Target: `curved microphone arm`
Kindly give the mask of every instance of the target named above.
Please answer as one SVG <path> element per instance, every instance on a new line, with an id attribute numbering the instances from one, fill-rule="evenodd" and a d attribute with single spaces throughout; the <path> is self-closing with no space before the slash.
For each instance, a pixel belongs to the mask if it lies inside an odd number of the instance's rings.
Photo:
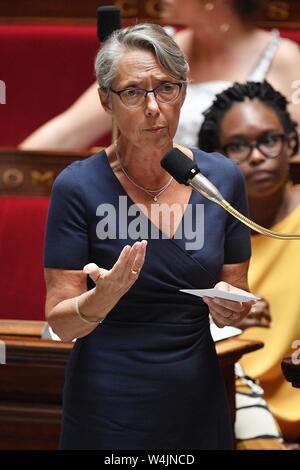
<path id="1" fill-rule="evenodd" d="M 273 238 L 285 240 L 300 240 L 300 234 L 288 234 L 276 232 L 261 226 L 248 218 L 233 207 L 225 200 L 217 188 L 201 173 L 197 173 L 197 176 L 192 178 L 188 180 L 188 184 L 192 186 L 196 190 L 200 192 L 203 196 L 222 206 L 225 210 L 244 224 L 249 227 L 253 230 L 263 235 Z"/>

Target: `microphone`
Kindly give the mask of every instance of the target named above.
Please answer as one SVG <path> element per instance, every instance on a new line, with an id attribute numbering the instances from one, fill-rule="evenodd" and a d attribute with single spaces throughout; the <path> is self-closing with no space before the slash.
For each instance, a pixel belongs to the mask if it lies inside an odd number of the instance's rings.
<path id="1" fill-rule="evenodd" d="M 106 6 L 102 6 L 97 8 L 97 35 L 100 43 L 104 42 L 114 31 L 121 28 L 120 11 L 119 7 L 112 5 L 108 5 Z"/>
<path id="2" fill-rule="evenodd" d="M 217 203 L 221 203 L 224 199 L 219 191 L 200 171 L 196 163 L 177 148 L 174 148 L 166 153 L 161 161 L 161 165 L 167 172 L 171 174 L 176 181 L 182 184 L 189 185 L 199 192 L 205 197 Z"/>
<path id="3" fill-rule="evenodd" d="M 177 148 L 174 148 L 167 152 L 161 160 L 161 166 L 180 184 L 190 185 L 194 189 L 205 197 L 219 205 L 237 219 L 247 226 L 259 233 L 276 239 L 293 240 L 300 240 L 300 234 L 284 234 L 270 230 L 261 226 L 248 218 L 233 207 L 225 200 L 219 191 L 201 172 L 196 163 Z"/>

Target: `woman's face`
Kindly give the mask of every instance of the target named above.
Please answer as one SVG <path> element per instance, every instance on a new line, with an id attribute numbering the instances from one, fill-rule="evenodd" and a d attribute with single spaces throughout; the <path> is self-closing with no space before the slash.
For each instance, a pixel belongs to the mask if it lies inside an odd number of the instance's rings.
<path id="1" fill-rule="evenodd" d="M 102 104 L 114 114 L 118 127 L 122 136 L 126 138 L 132 145 L 140 147 L 144 149 L 149 148 L 158 150 L 169 146 L 176 132 L 179 118 L 180 110 L 184 100 L 185 93 L 183 88 L 182 88 L 177 99 L 169 103 L 165 103 L 161 102 L 155 98 L 154 93 L 149 93 L 140 106 L 132 108 L 125 105 L 117 94 L 111 93 L 110 101 L 103 103 L 103 94 L 102 97 Z M 118 74 L 112 85 L 113 90 L 118 91 L 130 88 L 129 94 L 137 88 L 151 90 L 163 84 L 172 83 L 178 83 L 178 81 L 172 77 L 164 70 L 159 65 L 154 54 L 149 51 L 135 49 L 126 52 L 123 54 L 118 66 Z"/>
<path id="2" fill-rule="evenodd" d="M 231 0 L 160 0 L 160 16 L 165 24 L 180 25 L 191 27 L 197 26 L 197 33 L 203 33 L 201 26 L 203 25 L 203 31 L 213 29 L 215 33 L 219 29 L 221 24 L 229 21 L 230 18 L 237 16 L 237 13 L 233 5 Z"/>
<path id="3" fill-rule="evenodd" d="M 225 115 L 221 123 L 219 135 L 221 149 L 226 145 L 226 151 L 222 151 L 233 158 L 241 153 L 247 144 L 259 143 L 261 149 L 266 153 L 273 155 L 280 154 L 274 158 L 267 158 L 259 148 L 254 147 L 248 158 L 240 162 L 239 166 L 245 177 L 247 186 L 248 195 L 257 197 L 269 195 L 275 192 L 285 184 L 288 177 L 289 167 L 289 157 L 290 151 L 285 137 L 281 137 L 285 132 L 283 126 L 279 117 L 275 111 L 258 100 L 248 100 L 241 103 L 235 103 Z"/>
<path id="4" fill-rule="evenodd" d="M 199 20 L 207 11 L 205 11 L 204 4 L 209 2 L 208 1 L 204 2 L 204 0 L 161 0 L 160 5 L 160 16 L 165 22 L 169 24 L 179 24 L 186 25 L 190 24 L 191 20 L 194 20 L 197 15 Z"/>

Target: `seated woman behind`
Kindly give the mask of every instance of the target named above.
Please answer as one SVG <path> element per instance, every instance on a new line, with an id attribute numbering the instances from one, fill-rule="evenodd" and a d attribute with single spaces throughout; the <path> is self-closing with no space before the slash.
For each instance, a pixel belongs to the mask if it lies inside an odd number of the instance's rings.
<path id="1" fill-rule="evenodd" d="M 278 30 L 268 31 L 256 27 L 252 20 L 253 17 L 263 5 L 264 0 L 190 0 L 186 2 L 179 0 L 161 0 L 161 16 L 165 24 L 185 25 L 186 29 L 176 33 L 174 38 L 188 59 L 190 66 L 189 78 L 191 82 L 188 87 L 186 99 L 181 111 L 178 129 L 174 141 L 187 146 L 197 146 L 198 131 L 203 120 L 202 111 L 210 106 L 216 94 L 231 86 L 233 82 L 251 80 L 262 81 L 266 78 L 279 90 L 289 97 L 293 91 L 292 86 L 293 80 L 297 79 L 300 66 L 300 55 L 298 45 L 288 40 L 280 38 Z M 50 148 L 82 148 L 90 146 L 98 139 L 103 137 L 111 128 L 111 119 L 99 104 L 97 93 L 97 84 L 93 84 L 70 108 L 38 129 L 20 144 L 21 149 Z M 300 107 L 294 104 L 290 108 L 294 119 L 300 123 Z"/>
<path id="2" fill-rule="evenodd" d="M 217 96 L 212 106 L 205 113 L 205 119 L 199 135 L 199 144 L 202 149 L 209 152 L 220 151 L 238 164 L 245 177 L 247 189 L 251 219 L 259 224 L 277 231 L 300 233 L 300 187 L 289 183 L 289 158 L 297 153 L 299 144 L 296 125 L 287 111 L 287 101 L 283 95 L 274 89 L 266 82 L 262 83 L 248 82 L 244 84 L 236 84 Z M 247 374 L 259 379 L 265 391 L 265 395 L 272 412 L 280 424 L 284 437 L 288 440 L 298 440 L 300 436 L 300 390 L 291 387 L 282 374 L 280 364 L 283 357 L 293 351 L 293 342 L 300 338 L 300 326 L 299 313 L 300 309 L 299 272 L 300 251 L 298 241 L 280 241 L 252 233 L 252 258 L 249 271 L 249 282 L 251 290 L 269 301 L 272 323 L 271 328 L 262 328 L 254 327 L 243 333 L 243 337 L 261 340 L 266 344 L 263 349 L 247 355 L 240 361 Z M 268 314 L 263 303 L 257 303 L 242 326 L 253 326 L 262 320 L 262 327 L 268 323 Z"/>

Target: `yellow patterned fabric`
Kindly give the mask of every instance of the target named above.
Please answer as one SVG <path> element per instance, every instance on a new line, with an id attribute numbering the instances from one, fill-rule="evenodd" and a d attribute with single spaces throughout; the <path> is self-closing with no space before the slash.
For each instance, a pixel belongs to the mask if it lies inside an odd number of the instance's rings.
<path id="1" fill-rule="evenodd" d="M 293 341 L 300 340 L 300 241 L 284 241 L 268 238 L 260 235 L 252 236 L 252 255 L 249 272 L 249 284 L 252 292 L 267 299 L 270 304 L 270 308 L 272 319 L 272 325 L 270 329 L 258 328 L 250 328 L 243 333 L 242 338 L 262 340 L 265 344 L 265 348 L 246 355 L 240 361 L 247 375 L 258 378 L 265 392 L 265 397 L 272 412 L 278 421 L 285 439 L 298 440 L 300 436 L 300 389 L 293 388 L 290 383 L 286 381 L 282 373 L 280 365 L 282 358 L 286 355 L 296 350 L 292 348 Z M 295 233 L 300 233 L 300 205 L 283 220 L 271 228 L 277 231 Z"/>

